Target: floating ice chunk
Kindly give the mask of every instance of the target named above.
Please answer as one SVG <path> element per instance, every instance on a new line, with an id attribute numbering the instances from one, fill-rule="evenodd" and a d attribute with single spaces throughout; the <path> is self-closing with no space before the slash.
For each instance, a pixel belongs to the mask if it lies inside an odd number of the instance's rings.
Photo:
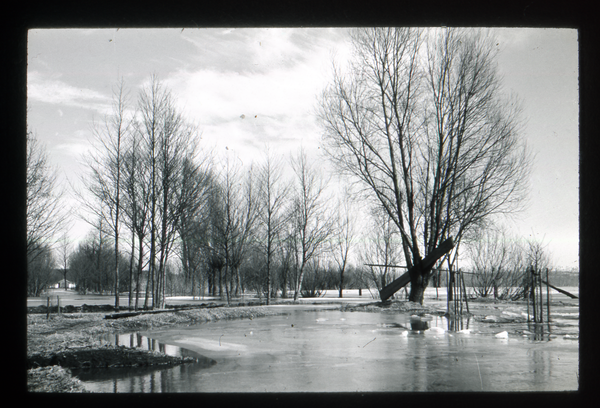
<path id="1" fill-rule="evenodd" d="M 341 321 L 345 321 L 347 319 L 343 318 L 340 318 Z"/>
<path id="2" fill-rule="evenodd" d="M 469 334 L 471 333 L 471 329 L 463 329 L 461 330 L 460 330 L 456 333 L 465 334 Z"/>
<path id="3" fill-rule="evenodd" d="M 563 337 L 565 339 L 570 339 L 574 340 L 579 339 L 579 336 L 577 335 L 570 335 L 568 334 Z"/>
<path id="4" fill-rule="evenodd" d="M 508 337 L 508 333 L 507 331 L 503 331 L 503 332 L 498 333 L 494 336 L 497 338 L 508 338 L 509 336 Z"/>
<path id="5" fill-rule="evenodd" d="M 432 327 L 427 330 L 433 333 L 444 333 L 446 330 L 444 328 L 438 327 Z"/>
<path id="6" fill-rule="evenodd" d="M 409 332 L 408 331 L 404 331 L 399 335 L 402 337 L 407 337 Z"/>
<path id="7" fill-rule="evenodd" d="M 317 318 L 316 321 L 319 322 L 323 322 L 328 320 L 325 318 Z"/>
<path id="8" fill-rule="evenodd" d="M 488 316 L 487 316 L 482 320 L 485 322 L 497 322 L 497 320 L 496 316 L 490 315 Z"/>

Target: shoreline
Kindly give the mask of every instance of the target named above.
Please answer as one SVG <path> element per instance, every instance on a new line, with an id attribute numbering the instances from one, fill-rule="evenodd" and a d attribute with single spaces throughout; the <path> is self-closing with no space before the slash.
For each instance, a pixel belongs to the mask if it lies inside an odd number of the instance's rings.
<path id="1" fill-rule="evenodd" d="M 171 311 L 156 315 L 141 315 L 116 319 L 105 319 L 105 313 L 79 313 L 52 315 L 47 320 L 45 314 L 27 314 L 27 388 L 29 392 L 88 392 L 79 380 L 71 374 L 70 369 L 92 368 L 133 367 L 147 366 L 159 368 L 166 365 L 177 365 L 195 362 L 195 358 L 169 356 L 162 353 L 111 345 L 98 338 L 104 335 L 117 334 L 183 325 L 190 326 L 218 320 L 235 319 L 250 319 L 283 314 L 279 312 L 257 307 L 224 307 L 216 309 L 190 309 L 178 311 Z"/>

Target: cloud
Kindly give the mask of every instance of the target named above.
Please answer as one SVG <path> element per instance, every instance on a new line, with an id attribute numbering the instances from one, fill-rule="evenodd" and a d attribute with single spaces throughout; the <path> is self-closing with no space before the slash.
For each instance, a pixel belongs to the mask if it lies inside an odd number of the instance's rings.
<path id="1" fill-rule="evenodd" d="M 195 122 L 201 131 L 204 142 L 219 149 L 229 148 L 250 159 L 262 150 L 267 142 L 276 151 L 288 152 L 302 145 L 316 149 L 320 141 L 320 133 L 314 113 L 317 98 L 331 78 L 333 57 L 343 63 L 351 53 L 345 30 L 323 29 L 243 29 L 231 30 L 226 34 L 219 30 L 208 30 L 190 31 L 186 39 L 197 46 L 202 57 L 195 66 L 179 69 L 164 80 L 165 85 L 173 91 L 175 99 L 188 118 Z"/>
<path id="2" fill-rule="evenodd" d="M 28 99 L 52 104 L 75 106 L 96 110 L 102 113 L 110 111 L 111 105 L 111 98 L 91 89 L 75 87 L 57 79 L 48 78 L 37 72 L 28 72 L 27 85 L 27 93 Z"/>

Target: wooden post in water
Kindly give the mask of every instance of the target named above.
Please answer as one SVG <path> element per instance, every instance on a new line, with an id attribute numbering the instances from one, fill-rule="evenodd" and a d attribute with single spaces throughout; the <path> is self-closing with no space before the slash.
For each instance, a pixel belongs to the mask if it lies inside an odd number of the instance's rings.
<path id="1" fill-rule="evenodd" d="M 460 313 L 462 317 L 462 308 L 463 300 L 464 293 L 462 289 L 462 272 L 459 268 L 458 273 L 458 282 L 455 283 L 458 285 L 458 290 L 460 293 Z M 462 318 L 461 317 L 461 322 L 462 320 Z"/>
<path id="2" fill-rule="evenodd" d="M 461 313 L 460 308 L 461 310 L 461 300 L 460 296 L 461 296 L 459 284 L 460 278 L 460 271 L 457 271 L 455 274 L 454 284 L 455 288 L 455 308 L 456 314 L 460 314 Z"/>
<path id="3" fill-rule="evenodd" d="M 60 304 L 60 299 L 58 295 L 57 296 L 57 308 L 59 317 L 61 315 Z"/>
<path id="4" fill-rule="evenodd" d="M 464 279 L 464 274 L 461 273 L 462 284 L 463 288 L 465 305 L 466 305 L 467 313 L 470 313 L 469 309 L 467 292 L 466 289 L 466 285 Z"/>
<path id="5" fill-rule="evenodd" d="M 454 308 L 455 313 L 457 316 L 460 312 L 459 311 L 460 304 L 459 303 L 460 298 L 460 294 L 458 291 L 457 282 L 459 278 L 458 276 L 459 276 L 458 272 L 453 272 L 453 288 L 454 294 L 453 292 Z"/>
<path id="6" fill-rule="evenodd" d="M 547 322 L 550 323 L 550 301 L 549 282 L 549 272 L 547 267 L 546 270 L 546 278 L 547 298 Z"/>
<path id="7" fill-rule="evenodd" d="M 530 320 L 530 290 L 526 288 L 527 307 L 527 321 L 529 324 Z M 526 274 L 527 273 L 529 272 L 529 268 L 528 266 Z"/>
<path id="8" fill-rule="evenodd" d="M 447 310 L 448 314 L 450 313 L 450 309 L 449 309 L 451 297 L 450 284 L 451 286 L 450 270 L 448 270 L 447 273 L 447 284 L 446 282 L 447 290 Z"/>
<path id="9" fill-rule="evenodd" d="M 49 319 L 50 309 L 50 297 L 48 294 L 47 299 L 47 320 Z"/>
<path id="10" fill-rule="evenodd" d="M 538 273 L 539 276 L 536 277 L 536 282 L 537 282 L 539 286 L 539 290 L 540 316 L 540 322 L 543 323 L 543 291 L 541 279 L 541 275 L 542 271 L 540 270 Z"/>
<path id="11" fill-rule="evenodd" d="M 531 294 L 533 306 L 533 320 L 536 324 L 537 323 L 536 304 L 536 296 L 535 291 L 536 287 L 535 280 L 535 271 L 532 265 L 530 272 L 531 272 Z"/>

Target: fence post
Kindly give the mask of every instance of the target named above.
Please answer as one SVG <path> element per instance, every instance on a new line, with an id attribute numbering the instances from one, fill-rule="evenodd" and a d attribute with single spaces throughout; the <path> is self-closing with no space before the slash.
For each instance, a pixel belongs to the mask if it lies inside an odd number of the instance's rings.
<path id="1" fill-rule="evenodd" d="M 546 270 L 546 278 L 547 298 L 547 322 L 550 323 L 550 303 L 549 280 L 549 272 L 547 267 Z"/>
<path id="2" fill-rule="evenodd" d="M 60 317 L 61 313 L 60 304 L 60 299 L 58 295 L 57 296 L 57 306 L 58 314 Z"/>
<path id="3" fill-rule="evenodd" d="M 450 267 L 447 272 L 447 311 L 449 315 L 450 313 L 450 301 L 452 296 L 451 295 L 451 275 Z"/>
<path id="4" fill-rule="evenodd" d="M 534 323 L 537 323 L 536 304 L 537 306 L 536 299 L 536 295 L 535 291 L 536 287 L 535 278 L 535 271 L 532 265 L 531 270 L 531 294 L 533 306 L 533 319 Z"/>
<path id="5" fill-rule="evenodd" d="M 47 320 L 49 319 L 50 309 L 50 297 L 51 296 L 47 295 Z"/>
<path id="6" fill-rule="evenodd" d="M 541 274 L 542 272 L 541 270 L 538 272 L 537 281 L 539 285 L 540 302 L 540 323 L 543 323 L 543 291 L 542 284 L 541 280 L 542 276 Z"/>
<path id="7" fill-rule="evenodd" d="M 464 300 L 466 305 L 467 313 L 470 313 L 469 309 L 467 292 L 466 289 L 466 285 L 464 279 L 464 275 L 465 274 L 461 273 L 462 284 L 464 293 Z"/>
<path id="8" fill-rule="evenodd" d="M 460 315 L 462 316 L 463 312 L 463 292 L 461 282 L 462 276 L 462 272 L 459 268 L 458 273 L 458 278 L 457 282 L 459 295 Z"/>
<path id="9" fill-rule="evenodd" d="M 527 307 L 527 321 L 529 324 L 530 320 L 530 291 L 527 287 L 526 289 Z M 530 268 L 528 266 L 526 273 L 526 274 L 528 273 Z M 526 275 L 526 279 L 528 278 Z"/>

